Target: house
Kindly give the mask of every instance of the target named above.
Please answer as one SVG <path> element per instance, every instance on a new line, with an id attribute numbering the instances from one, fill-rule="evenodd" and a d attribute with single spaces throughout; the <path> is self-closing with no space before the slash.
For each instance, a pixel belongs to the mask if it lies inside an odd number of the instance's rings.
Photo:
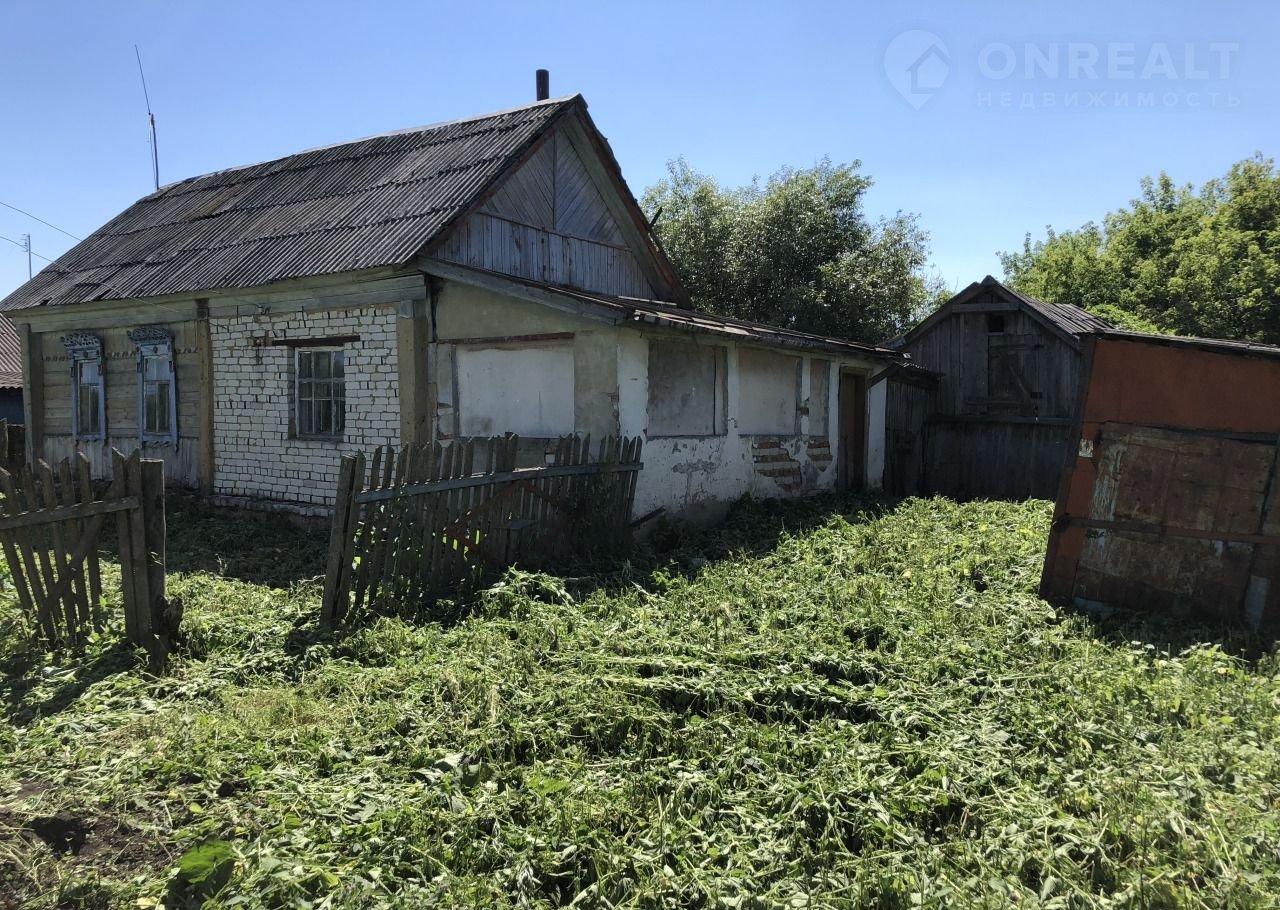
<path id="1" fill-rule="evenodd" d="M 923 321 L 888 345 L 909 354 L 912 369 L 886 374 L 888 407 L 886 445 L 901 480 L 895 493 L 925 491 L 963 498 L 1051 498 L 1056 494 L 1083 375 L 1082 338 L 1109 327 L 1109 323 L 1076 306 L 1041 301 L 1017 292 L 989 276 L 966 287 Z"/>
<path id="2" fill-rule="evenodd" d="M 883 396 L 867 391 L 874 373 L 904 358 L 895 351 L 694 312 L 580 95 L 473 118 L 367 138 L 177 182 L 136 202 L 0 303 L 18 327 L 25 353 L 29 453 L 52 461 L 82 451 L 103 476 L 111 447 L 165 459 L 166 480 L 232 503 L 318 510 L 331 503 L 341 456 L 380 445 L 519 433 L 526 463 L 541 462 L 551 441 L 568 433 L 642 435 L 646 441 L 635 511 L 711 515 L 742 494 L 783 497 L 835 486 L 879 486 L 883 473 Z"/>
<path id="3" fill-rule="evenodd" d="M 1117 607 L 1146 610 L 1179 621 L 1190 617 L 1280 630 L 1280 414 L 1280 347 L 1225 341 L 1101 331 L 1085 338 L 1085 385 L 1081 408 L 1071 431 L 1073 449 L 1060 486 L 1041 583 L 1044 599 L 1093 610 Z"/>

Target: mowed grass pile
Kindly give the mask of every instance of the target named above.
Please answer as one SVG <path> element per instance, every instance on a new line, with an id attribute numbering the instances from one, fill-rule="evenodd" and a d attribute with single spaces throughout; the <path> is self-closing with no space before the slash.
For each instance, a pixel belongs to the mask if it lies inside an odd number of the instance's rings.
<path id="1" fill-rule="evenodd" d="M 264 531 L 189 515 L 171 518 L 175 550 L 200 554 L 169 585 L 186 599 L 188 642 L 166 678 L 148 678 L 110 634 L 77 660 L 56 661 L 28 651 L 15 636 L 11 604 L 4 629 L 5 722 L 0 729 L 0 906 L 172 907 L 209 905 L 252 908 L 489 906 L 662 907 L 1275 907 L 1280 893 L 1280 668 L 1274 655 L 1249 639 L 1187 645 L 1223 632 L 1152 626 L 1104 627 L 1036 599 L 1049 506 L 913 500 L 877 517 L 748 506 L 720 534 L 664 540 L 683 549 L 602 579 L 604 586 L 513 572 L 450 625 L 382 617 L 328 639 L 314 628 L 319 596 L 314 580 L 285 589 L 235 580 L 262 569 L 312 571 L 315 539 L 282 542 Z M 232 558 L 199 550 L 215 540 Z M 779 520 L 808 529 L 777 535 Z"/>

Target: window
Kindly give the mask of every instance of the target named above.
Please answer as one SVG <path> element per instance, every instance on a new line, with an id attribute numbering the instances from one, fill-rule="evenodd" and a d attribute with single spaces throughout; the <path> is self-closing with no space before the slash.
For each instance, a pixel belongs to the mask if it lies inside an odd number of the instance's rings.
<path id="1" fill-rule="evenodd" d="M 480 342 L 457 345 L 455 353 L 459 431 L 462 436 L 492 436 L 509 432 L 531 438 L 549 438 L 572 434 L 575 430 L 575 356 L 573 340 L 550 340 L 543 342 Z"/>
<path id="2" fill-rule="evenodd" d="M 802 358 L 754 348 L 740 348 L 738 355 L 739 383 L 739 432 L 745 435 L 795 435 L 799 431 L 798 404 Z"/>
<path id="3" fill-rule="evenodd" d="M 72 432 L 75 438 L 89 440 L 103 438 L 105 431 L 105 404 L 103 358 L 101 339 L 94 335 L 85 333 L 73 333 L 60 339 L 68 352 L 71 363 L 72 409 Z"/>
<path id="4" fill-rule="evenodd" d="M 1005 332 L 1005 316 L 1002 314 L 987 314 L 987 332 L 990 334 L 998 334 Z"/>
<path id="5" fill-rule="evenodd" d="M 336 438 L 343 435 L 345 427 L 345 372 L 344 353 L 341 348 L 306 348 L 296 350 L 295 425 L 296 436 Z"/>
<path id="6" fill-rule="evenodd" d="M 725 401 L 726 349 L 722 347 L 651 339 L 649 343 L 648 364 L 648 418 L 647 433 L 650 437 L 717 435 L 725 433 Z"/>
<path id="7" fill-rule="evenodd" d="M 146 327 L 130 331 L 129 338 L 137 346 L 138 390 L 139 436 L 142 443 L 177 445 L 177 419 L 172 336 L 167 332 L 159 328 Z"/>

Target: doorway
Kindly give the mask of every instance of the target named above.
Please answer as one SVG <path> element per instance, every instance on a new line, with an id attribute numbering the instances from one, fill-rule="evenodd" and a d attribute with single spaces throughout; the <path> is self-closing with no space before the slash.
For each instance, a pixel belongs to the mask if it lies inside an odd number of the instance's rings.
<path id="1" fill-rule="evenodd" d="M 837 480 L 840 490 L 853 491 L 864 489 L 865 481 L 866 419 L 866 396 L 867 388 L 866 375 L 862 373 L 841 371 L 838 398 L 839 411 L 838 426 L 838 466 Z"/>

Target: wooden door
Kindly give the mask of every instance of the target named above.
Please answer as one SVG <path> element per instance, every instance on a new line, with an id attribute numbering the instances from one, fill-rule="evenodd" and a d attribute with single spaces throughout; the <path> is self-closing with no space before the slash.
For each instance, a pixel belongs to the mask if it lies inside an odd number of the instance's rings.
<path id="1" fill-rule="evenodd" d="M 861 373 L 842 371 L 840 375 L 838 406 L 839 411 L 838 428 L 839 438 L 838 483 L 841 490 L 861 490 L 864 486 L 865 476 L 866 428 L 866 375 Z"/>

